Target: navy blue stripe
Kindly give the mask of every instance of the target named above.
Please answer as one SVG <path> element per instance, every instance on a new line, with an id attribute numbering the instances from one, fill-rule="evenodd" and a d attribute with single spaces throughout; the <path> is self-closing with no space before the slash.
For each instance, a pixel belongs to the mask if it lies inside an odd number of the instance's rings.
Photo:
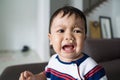
<path id="1" fill-rule="evenodd" d="M 57 56 L 55 57 L 59 60 L 58 61 L 64 64 L 71 64 L 75 63 L 79 66 L 82 62 L 88 58 L 89 56 L 83 53 L 84 56 L 83 57 L 78 59 L 78 60 L 70 62 L 64 62 L 59 59 L 59 56 Z"/>
<path id="2" fill-rule="evenodd" d="M 85 55 L 83 57 L 75 61 L 75 62 L 77 65 L 78 66 L 88 58 L 89 56 L 83 53 Z"/>
<path id="3" fill-rule="evenodd" d="M 89 80 L 100 80 L 100 77 L 101 79 L 104 75 L 105 77 L 105 71 L 103 67 L 102 69 L 97 72 L 92 76 L 86 79 Z"/>

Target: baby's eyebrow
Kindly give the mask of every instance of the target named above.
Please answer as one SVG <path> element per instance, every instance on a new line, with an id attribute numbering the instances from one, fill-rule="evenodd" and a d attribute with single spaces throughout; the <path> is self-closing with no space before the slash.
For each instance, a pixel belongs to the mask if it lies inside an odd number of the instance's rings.
<path id="1" fill-rule="evenodd" d="M 83 30 L 85 28 L 82 26 L 80 26 L 76 24 L 75 26 L 74 24 L 74 28 L 78 28 Z"/>
<path id="2" fill-rule="evenodd" d="M 57 25 L 57 28 L 66 28 L 67 26 L 63 24 L 59 25 Z"/>
<path id="3" fill-rule="evenodd" d="M 79 28 L 82 30 L 84 30 L 84 28 L 82 27 Z"/>

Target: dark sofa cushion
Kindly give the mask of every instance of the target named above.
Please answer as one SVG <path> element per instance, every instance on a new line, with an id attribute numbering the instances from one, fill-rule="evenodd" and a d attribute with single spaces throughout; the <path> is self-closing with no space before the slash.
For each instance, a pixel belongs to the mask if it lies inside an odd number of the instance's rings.
<path id="1" fill-rule="evenodd" d="M 45 67 L 47 64 L 47 62 L 43 62 L 45 63 L 32 63 L 34 64 L 30 63 L 32 64 L 27 64 L 15 65 L 7 67 L 0 76 L 0 80 L 19 80 L 20 73 L 26 70 L 30 71 L 35 74 L 40 73 L 42 71 L 44 71 Z"/>
<path id="2" fill-rule="evenodd" d="M 120 58 L 120 39 L 87 39 L 85 43 L 84 50 L 83 51 L 90 56 L 95 60 L 98 62 L 108 61 L 111 60 Z"/>
<path id="3" fill-rule="evenodd" d="M 109 80 L 120 80 L 120 59 L 116 59 L 114 60 L 100 63 L 99 64 L 103 66 L 106 72 L 108 79 Z"/>

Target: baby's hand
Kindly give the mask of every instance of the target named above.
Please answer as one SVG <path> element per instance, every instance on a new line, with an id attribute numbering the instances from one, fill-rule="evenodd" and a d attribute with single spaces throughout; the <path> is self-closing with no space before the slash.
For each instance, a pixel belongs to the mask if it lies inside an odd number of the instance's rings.
<path id="1" fill-rule="evenodd" d="M 28 71 L 25 71 L 21 73 L 19 80 L 38 80 L 34 78 L 36 77 L 33 75 L 34 74 Z"/>

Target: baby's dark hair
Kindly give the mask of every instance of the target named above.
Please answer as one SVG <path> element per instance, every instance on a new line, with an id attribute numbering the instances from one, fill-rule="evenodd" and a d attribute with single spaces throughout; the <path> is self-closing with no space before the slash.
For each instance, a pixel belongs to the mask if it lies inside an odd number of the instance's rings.
<path id="1" fill-rule="evenodd" d="M 54 12 L 50 19 L 49 29 L 49 33 L 51 33 L 51 29 L 50 31 L 51 27 L 51 25 L 55 17 L 61 12 L 63 12 L 63 16 L 61 17 L 65 17 L 64 16 L 69 14 L 70 17 L 72 14 L 75 14 L 76 17 L 79 17 L 84 20 L 85 26 L 85 35 L 87 32 L 87 27 L 86 18 L 83 12 L 76 8 L 71 6 L 65 6 L 61 8 L 60 8 Z"/>

